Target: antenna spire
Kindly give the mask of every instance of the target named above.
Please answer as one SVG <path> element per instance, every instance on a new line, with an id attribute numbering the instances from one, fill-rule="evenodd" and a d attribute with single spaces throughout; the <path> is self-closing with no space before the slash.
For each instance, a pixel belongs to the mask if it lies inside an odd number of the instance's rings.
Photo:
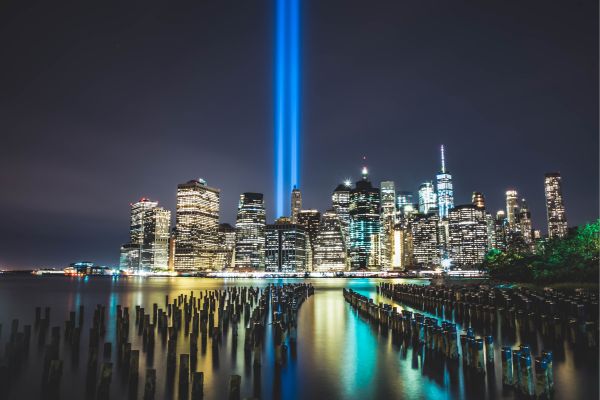
<path id="1" fill-rule="evenodd" d="M 442 173 L 446 173 L 445 158 L 444 146 L 442 143 L 441 148 L 441 171 Z"/>

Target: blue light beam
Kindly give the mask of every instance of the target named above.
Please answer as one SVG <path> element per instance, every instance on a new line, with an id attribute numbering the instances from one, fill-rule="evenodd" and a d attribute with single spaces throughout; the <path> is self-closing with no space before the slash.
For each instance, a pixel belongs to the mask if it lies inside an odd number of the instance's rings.
<path id="1" fill-rule="evenodd" d="M 275 191 L 276 218 L 289 214 L 289 201 L 286 201 L 294 187 L 300 187 L 300 142 L 300 133 L 299 129 L 300 115 L 300 95 L 299 91 L 300 75 L 299 67 L 300 39 L 299 26 L 300 0 L 276 0 L 276 40 L 275 71 Z"/>

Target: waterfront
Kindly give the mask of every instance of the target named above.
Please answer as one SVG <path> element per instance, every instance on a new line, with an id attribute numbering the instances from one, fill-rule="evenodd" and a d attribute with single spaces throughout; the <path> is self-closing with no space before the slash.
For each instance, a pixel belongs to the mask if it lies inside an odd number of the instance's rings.
<path id="1" fill-rule="evenodd" d="M 500 367 L 482 380 L 463 374 L 460 368 L 454 371 L 443 366 L 423 364 L 423 359 L 414 354 L 412 348 L 402 349 L 390 337 L 357 315 L 344 300 L 341 288 L 350 288 L 379 302 L 394 303 L 376 292 L 380 279 L 314 279 L 300 280 L 286 279 L 270 280 L 183 278 L 124 278 L 92 277 L 86 278 L 5 276 L 0 279 L 0 322 L 3 326 L 2 344 L 6 342 L 12 318 L 19 318 L 22 324 L 33 323 L 35 306 L 51 306 L 51 326 L 63 326 L 70 311 L 85 305 L 88 328 L 93 308 L 98 304 L 107 305 L 107 331 L 103 341 L 115 342 L 116 330 L 115 319 L 116 305 L 129 306 L 132 311 L 136 304 L 151 310 L 153 303 L 164 304 L 165 294 L 174 299 L 177 295 L 236 286 L 264 287 L 270 283 L 308 282 L 314 285 L 315 293 L 299 308 L 297 350 L 278 374 L 273 367 L 275 355 L 269 340 L 271 333 L 267 327 L 260 384 L 260 398 L 319 399 L 420 398 L 443 399 L 513 398 L 512 392 L 502 390 Z M 242 329 L 236 347 L 232 346 L 232 335 L 226 335 L 218 354 L 214 354 L 210 345 L 200 351 L 197 370 L 204 372 L 204 398 L 226 398 L 230 374 L 242 375 L 241 397 L 250 397 L 255 391 L 252 368 L 245 362 Z M 575 351 L 565 341 L 561 349 L 554 349 L 555 398 L 598 398 L 598 360 L 595 353 Z M 10 398 L 39 398 L 41 370 L 37 345 L 33 339 L 29 361 L 16 382 Z M 157 368 L 157 383 L 156 398 L 177 398 L 177 388 L 170 390 L 165 381 L 166 349 L 158 339 L 153 357 L 145 357 L 146 353 L 140 352 L 140 382 L 144 382 L 145 368 Z M 66 356 L 61 392 L 68 399 L 84 398 L 86 352 L 82 352 L 75 364 Z M 111 387 L 111 398 L 123 398 L 127 384 L 115 373 Z M 133 348 L 142 348 L 141 338 L 134 333 L 130 335 Z M 189 347 L 183 340 L 178 342 L 177 354 L 188 352 Z M 501 332 L 497 340 L 497 352 L 501 346 L 519 344 L 506 342 Z M 399 279 L 386 282 L 424 284 L 428 281 Z M 83 331 L 81 347 L 87 349 L 87 330 Z M 531 343 L 533 349 L 540 351 L 538 344 Z M 142 398 L 142 384 L 137 397 Z"/>

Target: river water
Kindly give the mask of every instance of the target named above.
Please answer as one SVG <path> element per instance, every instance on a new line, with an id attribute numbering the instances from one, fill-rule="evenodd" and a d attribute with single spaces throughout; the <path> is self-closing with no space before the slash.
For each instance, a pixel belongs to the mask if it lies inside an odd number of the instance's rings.
<path id="1" fill-rule="evenodd" d="M 179 295 L 234 286 L 263 287 L 271 283 L 310 282 L 315 288 L 315 294 L 302 304 L 298 317 L 297 349 L 281 370 L 275 371 L 273 347 L 269 346 L 271 331 L 267 328 L 260 379 L 254 380 L 252 367 L 244 358 L 244 329 L 240 329 L 236 347 L 231 334 L 226 335 L 218 353 L 214 354 L 210 344 L 199 351 L 197 370 L 204 372 L 204 398 L 209 399 L 227 399 L 229 376 L 235 374 L 242 376 L 241 398 L 256 396 L 265 399 L 455 399 L 515 398 L 513 392 L 502 388 L 499 347 L 513 344 L 499 332 L 496 342 L 497 349 L 495 370 L 488 371 L 484 379 L 463 373 L 462 367 L 449 368 L 438 361 L 420 357 L 410 347 L 406 349 L 393 342 L 391 336 L 381 332 L 355 313 L 342 297 L 342 288 L 350 288 L 379 302 L 384 302 L 412 310 L 378 295 L 375 289 L 381 279 L 232 279 L 182 278 L 39 277 L 0 275 L 0 322 L 2 326 L 2 350 L 9 337 L 11 319 L 19 317 L 20 325 L 33 324 L 35 306 L 51 307 L 51 326 L 61 326 L 61 335 L 70 310 L 79 310 L 79 305 L 85 305 L 87 323 L 81 337 L 81 354 L 74 360 L 63 350 L 64 367 L 61 388 L 61 399 L 84 399 L 88 333 L 93 310 L 97 304 L 107 305 L 107 331 L 103 341 L 115 342 L 116 304 L 130 307 L 132 349 L 142 349 L 141 338 L 135 334 L 133 321 L 135 304 L 151 310 L 153 302 L 164 308 L 165 294 L 174 299 Z M 554 349 L 555 399 L 598 399 L 598 356 L 594 353 L 573 350 L 569 344 L 565 343 Z M 8 399 L 40 399 L 43 353 L 33 335 L 29 357 L 18 377 L 14 379 Z M 136 397 L 143 398 L 146 368 L 157 368 L 156 399 L 179 398 L 177 384 L 172 389 L 165 376 L 166 347 L 157 337 L 155 350 L 152 358 L 140 351 L 140 384 Z M 114 368 L 111 390 L 111 399 L 127 398 L 127 383 Z M 189 353 L 189 346 L 185 340 L 178 340 L 178 353 Z M 427 281 L 398 279 L 393 283 L 427 284 Z M 532 347 L 538 354 L 540 350 L 532 343 Z M 117 353 L 113 350 L 113 363 Z"/>

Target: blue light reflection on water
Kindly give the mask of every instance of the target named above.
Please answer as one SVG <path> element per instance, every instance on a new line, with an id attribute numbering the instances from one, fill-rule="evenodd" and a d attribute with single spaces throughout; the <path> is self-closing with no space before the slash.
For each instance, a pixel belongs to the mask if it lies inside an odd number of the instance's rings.
<path id="1" fill-rule="evenodd" d="M 390 300 L 377 295 L 375 288 L 379 281 L 374 279 L 311 279 L 316 288 L 315 295 L 302 305 L 299 315 L 297 352 L 278 375 L 272 367 L 274 358 L 273 346 L 264 347 L 260 398 L 313 399 L 347 399 L 392 398 L 420 399 L 477 398 L 504 398 L 499 388 L 473 388 L 473 382 L 447 370 L 437 371 L 428 364 L 427 358 L 417 357 L 410 347 L 405 349 L 392 342 L 391 335 L 386 335 L 360 317 L 345 303 L 341 291 L 343 287 L 348 287 L 374 298 L 377 302 Z M 286 279 L 274 280 L 172 278 L 108 278 L 18 277 L 2 276 L 0 280 L 0 322 L 6 327 L 15 316 L 21 319 L 21 324 L 32 323 L 35 305 L 50 306 L 52 310 L 52 326 L 63 325 L 70 312 L 80 303 L 85 306 L 86 314 L 79 366 L 86 366 L 87 333 L 96 304 L 105 304 L 107 308 L 107 340 L 114 340 L 114 304 L 129 305 L 132 329 L 136 303 L 144 306 L 149 314 L 153 302 L 164 308 L 165 293 L 172 299 L 178 295 L 233 286 L 263 286 L 269 283 L 281 283 L 295 281 Z M 224 339 L 217 361 L 209 343 L 205 350 L 199 350 L 198 370 L 205 371 L 205 398 L 221 398 L 226 395 L 229 374 L 242 375 L 242 397 L 250 397 L 254 389 L 251 368 L 247 370 L 243 352 L 244 330 L 240 329 L 236 350 L 231 348 L 232 338 L 230 334 Z M 588 365 L 565 347 L 565 356 L 556 362 L 557 398 L 567 398 L 566 393 L 582 398 L 597 398 L 597 385 L 589 385 L 597 379 L 597 365 Z M 83 367 L 77 368 L 66 362 L 64 391 L 74 391 L 67 399 L 80 399 L 85 375 Z M 142 356 L 140 360 L 140 383 L 144 380 L 145 368 L 164 368 L 166 347 L 157 340 L 154 358 Z M 22 378 L 20 391 L 14 398 L 35 398 L 39 387 Z M 157 398 L 176 398 L 178 389 L 167 391 L 163 375 L 158 373 Z M 29 367 L 34 381 L 40 377 L 37 347 L 33 347 Z M 124 383 L 117 378 L 112 386 L 111 398 L 122 398 Z M 178 342 L 178 353 L 186 353 L 190 347 L 184 339 Z M 141 338 L 132 332 L 132 348 L 141 348 Z M 267 344 L 272 333 L 267 328 Z M 7 339 L 4 334 L 1 345 Z"/>

